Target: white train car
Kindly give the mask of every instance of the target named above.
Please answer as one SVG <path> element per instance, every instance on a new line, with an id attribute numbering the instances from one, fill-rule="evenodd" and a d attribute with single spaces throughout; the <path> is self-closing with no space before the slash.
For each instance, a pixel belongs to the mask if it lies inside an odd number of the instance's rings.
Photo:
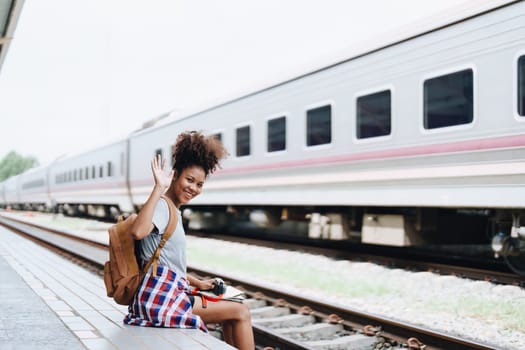
<path id="1" fill-rule="evenodd" d="M 424 236 L 426 232 L 435 232 L 448 218 L 438 219 L 438 210 L 447 209 L 454 210 L 456 229 L 464 223 L 461 217 L 479 216 L 487 227 L 490 221 L 493 230 L 511 233 L 517 239 L 520 219 L 524 222 L 525 196 L 525 2 L 516 2 L 426 33 L 368 52 L 362 52 L 345 61 L 200 112 L 177 118 L 174 122 L 135 134 L 129 142 L 133 162 L 130 170 L 133 198 L 136 204 L 142 202 L 153 184 L 148 166 L 150 158 L 159 150 L 166 154 L 177 133 L 183 130 L 200 130 L 219 135 L 231 154 L 221 170 L 207 182 L 203 194 L 193 201 L 194 206 L 228 206 L 229 210 L 237 208 L 265 208 L 266 223 L 275 225 L 294 211 L 303 212 L 310 210 L 309 237 L 349 238 L 355 226 L 363 243 L 409 245 L 438 239 Z M 479 232 L 476 225 L 464 227 L 461 235 L 452 230 L 448 238 L 466 242 L 485 239 L 486 232 Z M 356 218 L 354 208 L 361 208 Z"/>
<path id="2" fill-rule="evenodd" d="M 127 178 L 128 159 L 127 140 L 122 140 L 117 142 L 97 148 L 91 151 L 56 161 L 51 166 L 49 173 L 49 192 L 54 206 L 70 214 L 83 213 L 95 216 L 114 216 L 121 212 L 130 212 L 134 209 L 130 201 Z"/>
<path id="3" fill-rule="evenodd" d="M 362 56 L 248 96 L 195 116 L 193 126 L 219 124 L 224 129 L 223 141 L 234 154 L 206 190 L 234 204 L 338 205 L 524 208 L 525 178 L 525 117 L 518 101 L 523 101 L 523 82 L 518 90 L 518 79 L 523 79 L 525 60 L 525 3 L 517 4 Z"/>
<path id="4" fill-rule="evenodd" d="M 19 187 L 19 180 L 20 176 L 15 176 L 9 178 L 2 183 L 5 203 L 4 201 L 4 206 L 14 208 L 22 208 L 22 203 L 20 202 Z"/>
<path id="5" fill-rule="evenodd" d="M 308 205 L 457 207 L 478 208 L 524 208 L 525 130 L 523 75 L 525 70 L 525 3 L 516 4 L 371 52 L 199 113 L 182 118 L 172 123 L 132 137 L 131 155 L 143 168 L 155 148 L 162 147 L 166 150 L 179 130 L 204 129 L 211 133 L 219 133 L 232 155 L 224 164 L 224 169 L 210 181 L 203 196 L 195 203 L 241 205 Z M 149 150 L 138 156 L 139 150 Z"/>
<path id="6" fill-rule="evenodd" d="M 0 208 L 4 208 L 6 206 L 5 193 L 5 186 L 4 182 L 0 182 Z"/>
<path id="7" fill-rule="evenodd" d="M 51 209 L 51 199 L 49 195 L 48 176 L 49 166 L 39 166 L 41 167 L 34 168 L 20 175 L 18 182 L 20 197 L 20 201 L 26 209 L 43 211 Z"/>

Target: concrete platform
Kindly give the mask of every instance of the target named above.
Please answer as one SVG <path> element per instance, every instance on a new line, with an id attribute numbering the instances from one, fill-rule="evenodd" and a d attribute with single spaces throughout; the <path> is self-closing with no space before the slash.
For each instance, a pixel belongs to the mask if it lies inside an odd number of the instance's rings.
<path id="1" fill-rule="evenodd" d="M 118 349 L 148 349 L 203 350 L 207 349 L 220 350 L 230 350 L 235 349 L 216 338 L 197 330 L 187 330 L 168 328 L 149 328 L 124 325 L 122 321 L 127 309 L 106 296 L 102 277 L 88 271 L 0 226 L 0 299 L 2 303 L 2 311 L 0 315 L 0 350 L 37 349 L 41 350 L 74 349 L 91 349 L 95 350 Z"/>

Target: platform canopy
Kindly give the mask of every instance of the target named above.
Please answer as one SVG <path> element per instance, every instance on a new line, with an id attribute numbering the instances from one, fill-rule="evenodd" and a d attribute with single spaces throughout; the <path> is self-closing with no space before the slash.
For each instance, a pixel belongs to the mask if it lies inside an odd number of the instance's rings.
<path id="1" fill-rule="evenodd" d="M 13 36 L 15 29 L 21 10 L 24 0 L 0 0 L 0 72 L 5 59 L 11 40 L 13 40 Z"/>

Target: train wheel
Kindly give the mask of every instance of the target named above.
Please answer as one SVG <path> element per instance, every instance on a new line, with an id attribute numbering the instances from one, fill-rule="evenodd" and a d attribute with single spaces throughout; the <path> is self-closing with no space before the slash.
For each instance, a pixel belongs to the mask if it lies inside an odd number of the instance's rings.
<path id="1" fill-rule="evenodd" d="M 506 263 L 513 272 L 520 275 L 524 276 L 525 274 L 525 254 L 523 254 L 519 256 L 506 256 L 505 259 Z"/>

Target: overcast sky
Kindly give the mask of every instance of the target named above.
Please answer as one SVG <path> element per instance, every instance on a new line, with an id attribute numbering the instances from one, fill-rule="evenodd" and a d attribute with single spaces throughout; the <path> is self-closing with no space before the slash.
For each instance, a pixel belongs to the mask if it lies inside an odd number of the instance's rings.
<path id="1" fill-rule="evenodd" d="M 448 9 L 484 1 L 477 0 L 224 0 L 25 0 L 14 38 L 0 74 L 0 160 L 12 149 L 25 156 L 35 156 L 43 165 L 66 153 L 73 153 L 123 137 L 146 121 L 172 110 L 190 110 L 211 105 L 256 90 L 310 70 L 317 65 L 330 62 L 358 44 L 400 29 L 405 30 L 414 22 Z"/>

